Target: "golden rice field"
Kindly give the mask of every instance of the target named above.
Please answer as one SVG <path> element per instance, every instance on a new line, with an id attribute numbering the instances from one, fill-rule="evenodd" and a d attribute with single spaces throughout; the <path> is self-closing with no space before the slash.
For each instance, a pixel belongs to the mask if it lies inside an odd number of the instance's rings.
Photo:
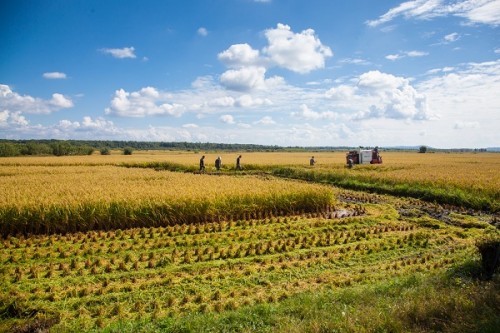
<path id="1" fill-rule="evenodd" d="M 59 166 L 35 165 L 16 165 L 2 166 L 0 181 L 1 192 L 0 201 L 0 234 L 69 232 L 128 227 L 155 226 L 197 222 L 223 218 L 239 217 L 245 214 L 253 215 L 286 214 L 296 211 L 314 211 L 328 207 L 334 203 L 332 190 L 325 186 L 293 181 L 255 176 L 232 177 L 226 176 L 215 177 L 189 173 L 173 173 L 166 171 L 159 172 L 151 169 L 138 169 L 107 165 L 67 165 L 63 164 Z"/>
<path id="2" fill-rule="evenodd" d="M 371 186 L 406 187 L 405 192 L 417 187 L 430 191 L 444 191 L 454 195 L 479 195 L 489 204 L 500 197 L 500 154 L 429 154 L 382 152 L 384 164 L 345 168 L 345 152 L 314 153 L 317 165 L 309 167 L 310 152 L 258 153 L 242 152 L 243 171 L 234 170 L 235 153 L 205 152 L 207 169 L 205 174 L 196 173 L 202 152 L 137 151 L 132 155 L 0 158 L 0 332 L 157 332 L 220 332 L 320 332 L 325 331 L 360 332 L 421 332 L 490 331 L 499 321 L 500 302 L 498 280 L 481 285 L 463 272 L 476 269 L 479 258 L 475 244 L 484 237 L 500 239 L 496 212 L 481 212 L 424 200 L 340 189 L 331 185 L 337 182 L 347 188 L 366 181 Z M 385 292 L 375 300 L 363 299 L 372 285 Z M 373 304 L 375 311 L 352 303 L 352 293 L 357 290 L 361 303 Z M 428 286 L 435 277 L 443 278 L 446 292 Z M 303 303 L 316 295 L 326 295 L 319 306 Z M 216 173 L 212 163 L 220 154 L 223 164 L 222 172 Z M 314 311 L 322 312 L 321 318 L 305 319 Z M 326 304 L 333 308 L 324 314 Z M 166 171 L 172 165 L 176 172 Z"/>
<path id="3" fill-rule="evenodd" d="M 315 169 L 348 172 L 383 179 L 399 181 L 426 182 L 447 185 L 453 184 L 462 187 L 469 187 L 500 193 L 500 153 L 431 153 L 421 154 L 414 152 L 387 152 L 381 151 L 384 163 L 380 165 L 369 165 L 357 166 L 352 170 L 345 170 L 345 152 L 237 152 L 231 153 L 223 152 L 219 153 L 215 152 L 202 153 L 167 151 L 138 151 L 131 155 L 121 155 L 116 152 L 108 157 L 95 154 L 91 156 L 39 157 L 13 157 L 0 159 L 0 166 L 23 165 L 113 165 L 128 163 L 169 162 L 197 168 L 201 156 L 206 155 L 207 171 L 215 170 L 214 162 L 218 155 L 222 157 L 223 168 L 234 168 L 236 157 L 241 154 L 243 167 L 293 166 L 309 168 L 309 160 L 311 156 L 315 156 L 316 164 Z"/>

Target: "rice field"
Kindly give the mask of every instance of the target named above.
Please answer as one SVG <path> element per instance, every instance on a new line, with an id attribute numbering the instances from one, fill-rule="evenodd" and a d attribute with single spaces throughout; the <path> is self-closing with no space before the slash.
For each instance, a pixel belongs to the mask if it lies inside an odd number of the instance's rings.
<path id="1" fill-rule="evenodd" d="M 59 233 L 147 226 L 161 226 L 192 223 L 249 216 L 285 215 L 295 212 L 324 210 L 334 204 L 333 191 L 326 186 L 255 176 L 234 177 L 224 176 L 215 177 L 189 173 L 160 172 L 149 169 L 130 169 L 109 165 L 62 165 L 58 166 L 36 165 L 13 165 L 2 167 L 0 206 L 0 232 L 3 236 L 19 234 Z"/>
<path id="2" fill-rule="evenodd" d="M 415 316 L 400 323 L 385 308 L 360 321 L 348 321 L 343 314 L 290 325 L 310 311 L 300 302 L 309 295 L 349 295 L 349 290 L 366 290 L 376 284 L 391 292 L 394 284 L 411 277 L 425 281 L 435 276 L 444 276 L 480 260 L 475 243 L 484 237 L 499 238 L 498 217 L 494 212 L 481 212 L 457 205 L 442 205 L 433 201 L 347 190 L 334 187 L 318 175 L 334 175 L 343 179 L 382 179 L 387 184 L 433 184 L 434 188 L 469 188 L 493 198 L 498 195 L 499 154 L 435 154 L 383 153 L 384 165 L 358 166 L 350 170 L 344 167 L 345 154 L 337 152 L 315 153 L 316 166 L 308 166 L 311 153 L 242 153 L 243 172 L 234 170 L 235 153 L 206 153 L 207 173 L 196 173 L 200 152 L 139 152 L 132 155 L 1 158 L 0 166 L 0 331 L 23 332 L 41 330 L 57 332 L 92 331 L 132 332 L 171 331 L 312 331 L 332 331 L 334 326 L 344 331 L 436 331 L 413 327 Z M 455 275 L 447 303 L 438 311 L 460 311 L 464 295 Z M 500 309 L 500 299 L 493 298 L 487 309 L 476 316 L 474 320 L 487 326 L 500 320 L 488 310 Z M 307 181 L 274 177 L 284 169 L 303 172 Z M 255 327 L 265 308 L 282 314 L 263 326 Z M 207 322 L 227 323 L 227 317 L 242 315 L 231 329 L 207 326 Z M 223 170 L 217 174 L 210 163 L 221 154 Z M 414 295 L 416 308 L 437 298 L 429 294 L 430 299 L 421 300 Z M 498 283 L 476 287 L 482 290 L 498 291 Z M 475 324 L 462 320 L 460 328 Z M 416 311 L 402 309 L 403 317 Z M 175 323 L 185 323 L 185 329 L 176 328 Z M 349 296 L 342 296 L 340 302 L 345 305 Z M 165 171 L 172 164 L 177 172 Z"/>

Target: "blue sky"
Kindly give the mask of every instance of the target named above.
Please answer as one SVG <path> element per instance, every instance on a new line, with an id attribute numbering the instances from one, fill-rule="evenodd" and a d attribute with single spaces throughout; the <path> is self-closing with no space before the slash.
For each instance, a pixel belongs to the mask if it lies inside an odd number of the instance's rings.
<path id="1" fill-rule="evenodd" d="M 0 139 L 77 139 L 208 142 L 268 144 L 284 146 L 368 146 L 425 145 L 442 148 L 500 146 L 500 0 L 413 0 L 409 1 L 379 0 L 229 0 L 143 1 L 5 0 L 0 3 Z"/>

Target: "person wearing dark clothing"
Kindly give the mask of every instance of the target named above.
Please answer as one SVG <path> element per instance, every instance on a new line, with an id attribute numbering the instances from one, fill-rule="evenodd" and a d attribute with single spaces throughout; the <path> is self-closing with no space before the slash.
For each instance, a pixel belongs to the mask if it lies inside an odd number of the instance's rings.
<path id="1" fill-rule="evenodd" d="M 310 160 L 310 166 L 314 166 L 316 162 L 315 161 L 314 156 L 312 156 Z"/>
<path id="2" fill-rule="evenodd" d="M 221 163 L 221 158 L 219 155 L 215 161 L 215 167 L 217 171 L 220 171 L 222 161 Z"/>
<path id="3" fill-rule="evenodd" d="M 204 162 L 205 156 L 203 155 L 200 160 L 199 167 L 200 167 L 199 171 L 200 173 L 204 172 L 205 168 L 205 164 Z"/>
<path id="4" fill-rule="evenodd" d="M 236 170 L 242 170 L 241 166 L 241 162 L 240 161 L 242 156 L 240 155 L 239 155 L 236 160 Z"/>

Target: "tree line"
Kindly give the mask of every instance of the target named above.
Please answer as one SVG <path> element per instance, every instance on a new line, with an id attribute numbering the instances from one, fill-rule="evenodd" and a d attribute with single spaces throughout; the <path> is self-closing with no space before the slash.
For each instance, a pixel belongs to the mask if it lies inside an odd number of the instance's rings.
<path id="1" fill-rule="evenodd" d="M 90 155 L 99 150 L 102 155 L 110 154 L 110 150 L 123 150 L 124 154 L 129 155 L 135 150 L 163 150 L 212 151 L 283 151 L 285 147 L 249 144 L 198 143 L 184 142 L 157 142 L 135 141 L 123 141 L 105 140 L 101 141 L 81 140 L 16 140 L 0 139 L 0 157 L 36 155 L 38 156 L 49 155 L 61 156 L 76 155 Z"/>
<path id="2" fill-rule="evenodd" d="M 48 139 L 38 140 L 34 139 L 26 140 L 18 140 L 0 139 L 0 157 L 31 155 L 40 156 L 54 155 L 56 156 L 79 155 L 90 155 L 97 151 L 104 155 L 109 155 L 111 150 L 122 150 L 125 155 L 130 155 L 135 150 L 168 150 L 199 151 L 245 151 L 249 152 L 256 151 L 262 152 L 263 151 L 273 152 L 278 151 L 308 151 L 312 152 L 333 151 L 347 151 L 358 147 L 338 146 L 304 147 L 294 146 L 284 147 L 273 145 L 239 144 L 188 142 L 161 142 L 139 141 L 97 140 L 60 140 Z M 388 151 L 416 151 L 421 153 L 432 152 L 485 152 L 491 150 L 486 148 L 474 149 L 461 148 L 459 149 L 440 149 L 423 146 L 417 147 L 384 147 L 383 150 Z M 366 150 L 370 147 L 364 147 Z"/>

